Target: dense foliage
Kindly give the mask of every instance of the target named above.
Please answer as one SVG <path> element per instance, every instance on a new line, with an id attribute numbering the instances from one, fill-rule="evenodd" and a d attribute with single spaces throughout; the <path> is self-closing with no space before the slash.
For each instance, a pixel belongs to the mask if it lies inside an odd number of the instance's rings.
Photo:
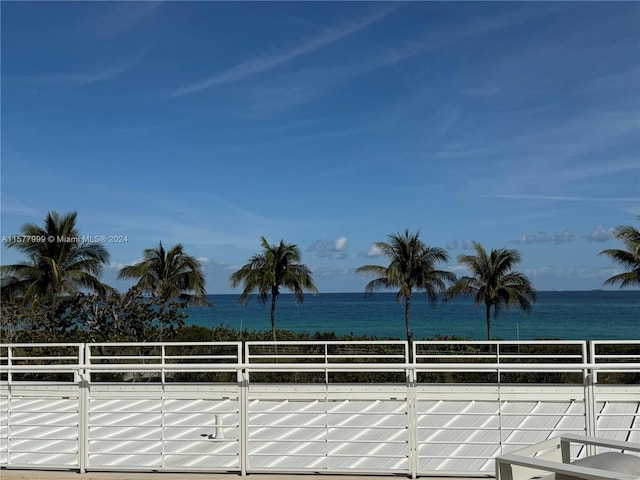
<path id="1" fill-rule="evenodd" d="M 55 304 L 48 302 L 41 302 L 36 305 L 27 306 L 16 300 L 2 302 L 0 322 L 0 340 L 7 343 L 74 342 L 146 342 L 159 341 L 162 330 L 166 339 L 174 338 L 185 320 L 187 303 L 183 301 L 161 302 L 152 297 L 145 297 L 140 289 L 135 287 L 124 293 L 112 292 L 105 296 L 101 296 L 78 293 L 60 298 Z"/>

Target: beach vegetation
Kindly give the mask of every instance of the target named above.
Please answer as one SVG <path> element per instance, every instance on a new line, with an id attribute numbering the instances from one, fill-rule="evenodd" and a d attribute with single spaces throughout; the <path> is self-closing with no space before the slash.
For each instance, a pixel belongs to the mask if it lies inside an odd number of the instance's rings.
<path id="1" fill-rule="evenodd" d="M 622 288 L 627 287 L 636 287 L 640 286 L 640 231 L 633 227 L 629 226 L 618 226 L 614 232 L 615 236 L 624 243 L 626 250 L 620 249 L 607 249 L 602 251 L 599 255 L 604 255 L 628 270 L 608 278 L 604 283 L 606 285 L 618 285 Z"/>
<path id="2" fill-rule="evenodd" d="M 95 296 L 81 295 L 70 305 L 65 315 L 73 320 L 76 336 L 84 342 L 96 343 L 105 342 L 155 342 L 173 339 L 184 324 L 187 315 L 185 311 L 188 306 L 185 300 L 176 299 L 166 302 L 157 297 L 149 297 L 138 287 L 133 287 L 123 293 L 113 293 L 103 299 Z"/>
<path id="3" fill-rule="evenodd" d="M 163 311 L 172 300 L 177 300 L 196 305 L 210 305 L 206 299 L 205 278 L 199 260 L 192 256 L 186 254 L 182 245 L 178 244 L 166 251 L 161 241 L 158 247 L 145 249 L 143 253 L 143 260 L 135 264 L 124 267 L 119 271 L 118 279 L 137 279 L 136 287 L 144 293 L 156 299 L 158 304 Z M 158 321 L 160 332 L 160 341 L 162 341 L 164 324 L 163 319 L 159 316 Z"/>
<path id="4" fill-rule="evenodd" d="M 105 265 L 109 263 L 109 253 L 103 245 L 93 242 L 83 241 L 76 226 L 77 212 L 73 212 L 62 215 L 52 210 L 46 215 L 43 226 L 33 223 L 23 225 L 21 234 L 7 237 L 6 247 L 18 250 L 26 256 L 25 262 L 0 267 L 2 301 L 17 301 L 37 309 L 46 306 L 46 318 L 52 318 L 57 313 L 60 300 L 64 297 L 79 292 L 90 292 L 103 296 L 114 289 L 101 282 L 99 278 Z"/>
<path id="5" fill-rule="evenodd" d="M 475 255 L 458 255 L 458 262 L 469 270 L 471 275 L 459 278 L 456 283 L 446 291 L 444 298 L 448 300 L 460 295 L 467 295 L 474 296 L 474 305 L 477 307 L 484 304 L 487 329 L 487 340 L 491 340 L 491 313 L 493 308 L 493 318 L 497 318 L 504 308 L 520 307 L 525 313 L 530 313 L 537 297 L 536 291 L 528 278 L 522 273 L 513 270 L 514 266 L 521 261 L 521 255 L 517 250 L 509 249 L 492 249 L 489 254 L 480 243 L 474 242 Z"/>
<path id="6" fill-rule="evenodd" d="M 160 341 L 160 329 L 165 340 L 173 340 L 187 317 L 186 311 L 187 305 L 185 301 L 175 300 L 170 302 L 160 303 L 159 299 L 146 296 L 140 289 L 133 287 L 126 292 L 121 293 L 113 291 L 104 296 L 80 293 L 64 296 L 53 305 L 49 302 L 42 302 L 35 305 L 27 306 L 16 300 L 3 301 L 1 305 L 0 328 L 0 340 L 4 342 L 19 343 L 78 342 L 82 343 L 133 342 L 149 342 Z M 48 314 L 55 307 L 53 315 Z"/>
<path id="7" fill-rule="evenodd" d="M 426 245 L 419 237 L 419 231 L 413 234 L 407 230 L 402 234 L 390 234 L 388 242 L 375 242 L 374 246 L 389 262 L 388 266 L 370 265 L 365 265 L 356 269 L 356 273 L 376 277 L 365 286 L 365 296 L 371 295 L 377 289 L 398 289 L 396 298 L 398 302 L 405 300 L 405 321 L 407 340 L 411 345 L 413 338 L 410 323 L 410 312 L 411 298 L 414 291 L 425 291 L 430 303 L 434 306 L 442 293 L 446 290 L 448 284 L 455 282 L 456 278 L 452 272 L 438 269 L 437 264 L 448 260 L 448 253 L 443 248 Z"/>
<path id="8" fill-rule="evenodd" d="M 297 303 L 304 303 L 304 290 L 316 295 L 318 291 L 314 283 L 311 270 L 305 265 L 301 263 L 301 252 L 298 246 L 294 244 L 288 244 L 281 240 L 279 244 L 269 244 L 265 238 L 261 237 L 262 251 L 251 257 L 249 261 L 230 276 L 230 284 L 234 289 L 243 284 L 243 290 L 238 301 L 242 304 L 246 303 L 253 292 L 257 292 L 258 299 L 264 303 L 271 295 L 271 305 L 270 312 L 272 340 L 276 341 L 275 313 L 276 303 L 282 286 L 292 292 Z"/>

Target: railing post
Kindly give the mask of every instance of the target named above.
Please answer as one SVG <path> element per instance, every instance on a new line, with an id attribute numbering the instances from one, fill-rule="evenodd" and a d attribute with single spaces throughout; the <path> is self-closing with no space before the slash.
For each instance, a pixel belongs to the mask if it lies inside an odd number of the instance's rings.
<path id="1" fill-rule="evenodd" d="M 584 380 L 585 414 L 585 435 L 594 437 L 597 436 L 597 405 L 596 398 L 597 370 L 585 369 L 583 375 Z M 595 346 L 593 342 L 589 342 L 589 357 L 584 359 L 585 363 L 589 361 L 594 364 L 596 363 L 595 354 Z M 591 445 L 587 445 L 587 451 L 590 456 L 596 452 Z M 586 346 L 584 352 L 586 355 Z"/>
<path id="2" fill-rule="evenodd" d="M 597 408 L 595 390 L 594 374 L 588 370 L 585 370 L 584 379 L 584 384 L 585 410 L 586 420 L 585 424 L 586 430 L 585 434 L 588 436 L 597 436 Z"/>
<path id="3" fill-rule="evenodd" d="M 12 405 L 13 401 L 12 396 L 12 347 L 10 344 L 7 348 L 7 410 L 6 414 L 7 422 L 7 435 L 6 444 L 7 452 L 7 465 L 11 465 L 12 443 Z"/>
<path id="4" fill-rule="evenodd" d="M 419 465 L 418 464 L 418 438 L 417 427 L 418 423 L 417 414 L 417 402 L 416 385 L 417 381 L 415 368 L 417 364 L 416 359 L 416 353 L 415 344 L 408 347 L 413 349 L 412 361 L 408 370 L 407 375 L 408 382 L 407 385 L 407 402 L 408 424 L 409 433 L 408 437 L 409 445 L 409 467 L 411 478 L 417 478 Z"/>
<path id="5" fill-rule="evenodd" d="M 84 369 L 79 373 L 80 379 L 78 383 L 79 387 L 79 412 L 78 435 L 79 457 L 79 469 L 81 474 L 85 474 L 89 459 L 88 457 L 89 453 L 88 445 L 89 441 L 89 382 L 86 377 Z"/>
<path id="6" fill-rule="evenodd" d="M 79 347 L 78 360 L 78 369 L 75 374 L 79 389 L 78 450 L 78 457 L 79 470 L 82 475 L 86 472 L 88 461 L 89 418 L 89 382 L 87 372 L 87 365 L 90 346 L 82 343 Z"/>
<path id="7" fill-rule="evenodd" d="M 249 379 L 247 371 L 240 371 L 241 378 L 239 383 L 240 387 L 239 430 L 239 436 L 240 472 L 243 477 L 247 475 L 248 453 L 248 419 L 249 399 L 248 401 Z"/>

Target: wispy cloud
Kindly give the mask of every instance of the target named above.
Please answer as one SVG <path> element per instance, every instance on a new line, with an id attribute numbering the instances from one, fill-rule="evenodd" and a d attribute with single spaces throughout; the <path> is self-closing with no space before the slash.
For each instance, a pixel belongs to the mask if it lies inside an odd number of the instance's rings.
<path id="1" fill-rule="evenodd" d="M 143 21 L 153 16 L 163 4 L 163 2 L 146 1 L 140 2 L 108 2 L 104 4 L 108 7 L 101 14 L 91 19 L 89 23 L 89 28 L 96 34 L 101 37 L 112 38 L 122 34 L 130 30 Z"/>
<path id="2" fill-rule="evenodd" d="M 88 68 L 83 71 L 41 73 L 37 75 L 9 75 L 5 76 L 5 80 L 9 80 L 32 86 L 45 87 L 83 87 L 93 85 L 113 79 L 129 71 L 138 65 L 143 56 L 141 55 L 136 57 L 123 60 L 119 63 L 110 66 L 93 69 Z"/>
<path id="3" fill-rule="evenodd" d="M 388 15 L 395 8 L 389 8 L 352 23 L 328 30 L 300 44 L 273 55 L 269 55 L 242 62 L 218 74 L 209 77 L 203 80 L 180 87 L 174 92 L 174 96 L 181 96 L 194 93 L 214 86 L 233 82 L 268 71 L 300 56 L 308 54 L 340 40 L 373 24 Z"/>
<path id="4" fill-rule="evenodd" d="M 472 240 L 465 240 L 461 242 L 458 242 L 460 241 L 454 239 L 454 240 L 447 244 L 446 247 L 447 250 L 456 250 L 460 249 L 471 250 L 474 248 Z"/>
<path id="5" fill-rule="evenodd" d="M 505 194 L 503 195 L 488 195 L 489 198 L 497 198 L 517 200 L 529 200 L 552 201 L 579 202 L 637 202 L 639 198 L 625 197 L 587 197 L 558 195 L 541 195 L 519 194 Z"/>
<path id="6" fill-rule="evenodd" d="M 549 243 L 555 244 L 559 244 L 575 240 L 575 234 L 568 230 L 553 233 L 545 232 L 539 232 L 535 234 L 522 234 L 520 239 L 511 241 L 510 243 L 519 244 Z"/>
<path id="7" fill-rule="evenodd" d="M 3 195 L 0 211 L 3 215 L 14 215 L 22 217 L 34 217 L 39 219 L 44 216 L 42 212 L 44 211 L 37 206 L 23 203 L 22 201 L 7 197 Z M 12 234 L 19 232 L 11 232 Z"/>

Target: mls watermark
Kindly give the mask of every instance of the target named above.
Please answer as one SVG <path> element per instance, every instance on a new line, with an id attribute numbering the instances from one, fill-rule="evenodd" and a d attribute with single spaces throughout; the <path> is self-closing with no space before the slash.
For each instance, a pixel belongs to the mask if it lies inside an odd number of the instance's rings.
<path id="1" fill-rule="evenodd" d="M 2 236 L 2 242 L 11 244 L 28 243 L 73 243 L 77 244 L 94 243 L 128 243 L 128 235 L 94 235 L 72 236 L 51 235 L 47 236 L 41 235 L 11 235 L 9 236 Z"/>

